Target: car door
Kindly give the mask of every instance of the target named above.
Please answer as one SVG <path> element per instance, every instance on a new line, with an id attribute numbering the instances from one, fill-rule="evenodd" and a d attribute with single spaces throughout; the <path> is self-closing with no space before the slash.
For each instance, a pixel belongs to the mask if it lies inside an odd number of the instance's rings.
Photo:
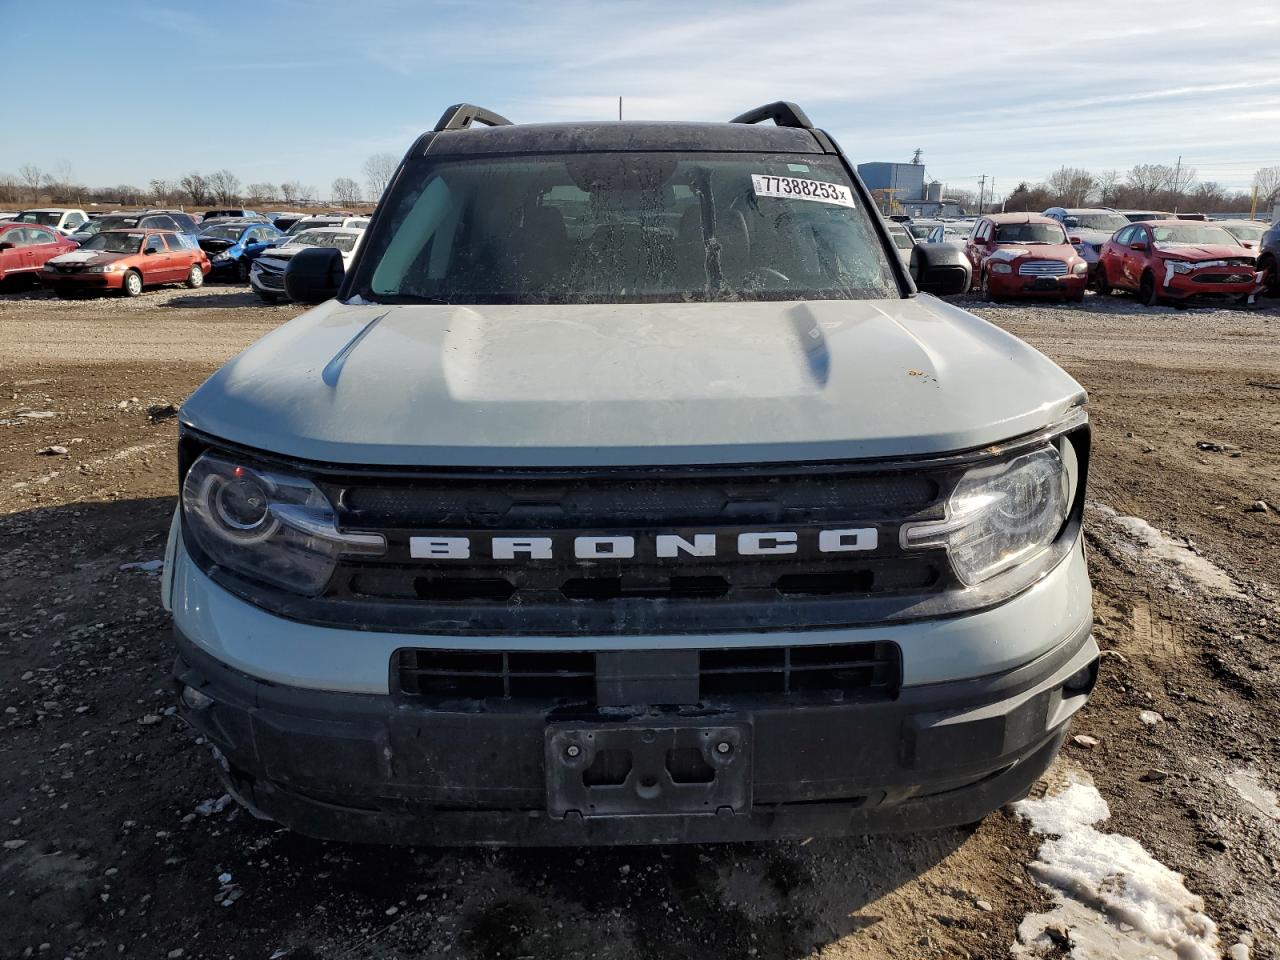
<path id="1" fill-rule="evenodd" d="M 182 281 L 186 278 L 192 262 L 191 252 L 181 242 L 176 234 L 171 233 L 160 235 L 168 250 L 169 261 L 171 268 L 169 276 L 172 281 Z"/>
<path id="2" fill-rule="evenodd" d="M 1149 231 L 1144 225 L 1139 224 L 1132 227 L 1128 241 L 1122 245 L 1123 266 L 1122 271 L 1125 285 L 1130 288 L 1137 289 L 1149 254 L 1151 241 Z M 1145 249 L 1137 250 L 1133 249 L 1133 244 L 1143 244 Z"/>
<path id="3" fill-rule="evenodd" d="M 0 230 L 0 242 L 13 245 L 8 248 L 0 251 L 0 278 L 19 271 L 23 268 L 23 263 L 25 254 L 24 241 L 25 228 L 19 227 L 11 227 L 5 230 Z"/>
<path id="4" fill-rule="evenodd" d="M 168 250 L 159 233 L 147 234 L 142 244 L 141 270 L 144 281 L 147 285 L 166 283 L 172 278 L 173 268 Z"/>
<path id="5" fill-rule="evenodd" d="M 983 219 L 979 220 L 970 238 L 966 244 L 965 251 L 971 264 L 974 285 L 979 284 L 982 266 L 986 251 L 985 243 L 990 238 L 990 221 Z"/>
<path id="6" fill-rule="evenodd" d="M 29 260 L 29 265 L 34 269 L 42 268 L 46 261 L 62 252 L 62 245 L 59 241 L 59 236 L 52 228 L 40 227 L 28 227 L 25 231 L 28 242 L 26 249 Z"/>

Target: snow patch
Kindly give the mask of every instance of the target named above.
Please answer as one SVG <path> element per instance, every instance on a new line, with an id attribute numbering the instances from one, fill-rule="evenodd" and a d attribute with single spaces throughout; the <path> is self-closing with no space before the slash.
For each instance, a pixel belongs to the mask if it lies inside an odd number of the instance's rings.
<path id="1" fill-rule="evenodd" d="M 1258 773 L 1241 769 L 1227 774 L 1226 780 L 1236 791 L 1242 799 L 1264 816 L 1276 821 L 1280 821 L 1280 803 L 1275 792 L 1264 786 Z"/>
<path id="2" fill-rule="evenodd" d="M 147 561 L 131 562 L 120 565 L 119 570 L 123 571 L 136 570 L 147 572 L 155 572 L 161 570 L 164 563 L 163 559 L 155 559 Z"/>
<path id="3" fill-rule="evenodd" d="M 1180 584 L 1189 583 L 1203 592 L 1239 599 L 1245 596 L 1228 574 L 1215 564 L 1194 551 L 1187 542 L 1175 540 L 1155 528 L 1141 518 L 1120 515 L 1112 508 L 1103 504 L 1090 502 L 1091 510 L 1105 518 L 1124 538 L 1124 546 L 1142 562 L 1163 567 Z"/>
<path id="4" fill-rule="evenodd" d="M 1186 890 L 1182 876 L 1155 860 L 1138 842 L 1126 836 L 1101 832 L 1095 825 L 1110 818 L 1109 807 L 1086 772 L 1077 768 L 1066 771 L 1065 784 L 1042 798 L 1015 802 L 1012 810 L 1028 821 L 1033 832 L 1052 836 L 1044 842 L 1029 870 L 1054 894 L 1056 905 L 1046 913 L 1028 916 L 1019 926 L 1016 942 L 1010 948 L 1014 958 L 1042 957 L 1056 948 L 1045 930 L 1054 927 L 1069 930 L 1072 946 L 1070 957 L 1082 960 L 1214 960 L 1219 956 L 1217 926 L 1204 912 L 1203 900 Z"/>

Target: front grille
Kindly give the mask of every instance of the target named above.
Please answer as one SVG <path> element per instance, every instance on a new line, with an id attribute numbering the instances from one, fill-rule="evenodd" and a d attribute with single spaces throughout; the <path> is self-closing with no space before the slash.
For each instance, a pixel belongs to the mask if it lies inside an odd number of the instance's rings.
<path id="1" fill-rule="evenodd" d="M 901 671 L 901 655 L 896 643 L 854 643 L 829 645 L 715 648 L 696 651 L 697 702 L 731 700 L 735 697 L 811 697 L 845 699 L 849 697 L 891 697 L 897 694 Z M 586 651 L 493 651 L 402 649 L 392 659 L 397 694 L 432 701 L 481 700 L 536 701 L 548 704 L 596 705 L 596 654 Z M 685 683 L 692 680 L 692 661 L 677 655 L 670 677 L 645 677 L 660 688 L 647 698 L 654 704 L 680 704 L 681 695 L 660 692 L 665 681 L 673 691 L 692 689 Z M 615 658 L 651 658 L 660 651 L 634 651 L 609 654 Z"/>
<path id="2" fill-rule="evenodd" d="M 1034 277 L 1051 277 L 1064 276 L 1069 272 L 1066 262 L 1054 260 L 1029 260 L 1020 264 L 1018 270 L 1019 275 Z"/>
<path id="3" fill-rule="evenodd" d="M 419 632 L 540 635 L 675 633 L 738 630 L 803 629 L 880 618 L 885 608 L 854 616 L 836 605 L 879 603 L 897 611 L 910 606 L 913 597 L 937 593 L 955 583 L 942 551 L 903 551 L 898 542 L 902 523 L 942 517 L 946 495 L 958 475 L 954 467 L 878 473 L 838 468 L 704 468 L 583 471 L 579 473 L 340 477 L 322 482 L 344 530 L 381 533 L 389 544 L 385 555 L 344 557 L 317 605 L 366 625 Z M 823 552 L 817 541 L 821 530 L 856 530 L 874 533 L 875 549 Z M 773 531 L 793 532 L 797 541 L 790 552 L 742 555 L 742 542 Z M 549 545 L 550 557 L 522 552 L 502 560 L 490 542 L 494 538 L 536 538 Z M 632 544 L 633 554 L 577 556 L 577 538 L 620 538 Z M 415 537 L 466 543 L 459 558 L 435 557 L 412 545 Z M 664 557 L 657 552 L 658 535 L 711 547 L 711 556 L 684 549 Z"/>
<path id="4" fill-rule="evenodd" d="M 55 269 L 59 272 L 64 273 L 80 273 L 87 269 L 87 264 L 81 263 L 70 263 L 68 264 L 54 264 Z"/>
<path id="5" fill-rule="evenodd" d="M 1194 277 L 1196 282 L 1205 283 L 1237 283 L 1250 282 L 1255 279 L 1255 274 L 1251 273 L 1221 273 L 1199 274 Z"/>

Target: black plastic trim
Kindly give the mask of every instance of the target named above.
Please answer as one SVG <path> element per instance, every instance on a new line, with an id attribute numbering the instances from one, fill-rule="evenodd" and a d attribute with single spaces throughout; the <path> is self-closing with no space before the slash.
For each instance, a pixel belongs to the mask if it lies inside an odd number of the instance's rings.
<path id="1" fill-rule="evenodd" d="M 474 122 L 489 126 L 512 126 L 512 121 L 494 112 L 469 103 L 459 103 L 447 108 L 434 128 L 434 132 L 469 129 Z"/>
<path id="2" fill-rule="evenodd" d="M 793 102 L 787 101 L 775 101 L 749 110 L 733 118 L 730 123 L 754 124 L 771 120 L 778 126 L 813 129 L 813 124 L 803 109 Z"/>

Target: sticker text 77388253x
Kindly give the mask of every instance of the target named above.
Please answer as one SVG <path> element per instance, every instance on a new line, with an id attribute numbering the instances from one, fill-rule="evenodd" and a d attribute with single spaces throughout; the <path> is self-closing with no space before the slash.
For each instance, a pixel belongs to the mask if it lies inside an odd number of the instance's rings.
<path id="1" fill-rule="evenodd" d="M 758 196 L 817 201 L 853 208 L 854 202 L 850 188 L 844 185 L 822 181 L 793 177 L 752 174 L 753 192 Z"/>

